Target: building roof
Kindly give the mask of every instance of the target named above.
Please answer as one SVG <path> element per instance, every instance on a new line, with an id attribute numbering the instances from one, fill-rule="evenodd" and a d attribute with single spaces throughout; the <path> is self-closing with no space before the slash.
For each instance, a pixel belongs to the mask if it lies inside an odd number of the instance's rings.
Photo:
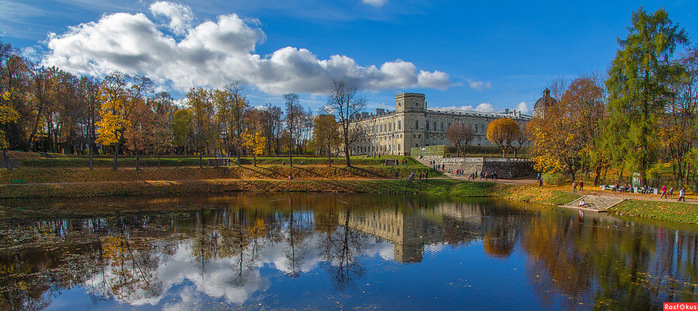
<path id="1" fill-rule="evenodd" d="M 534 111 L 539 110 L 541 110 L 555 103 L 556 103 L 556 99 L 550 96 L 550 91 L 547 87 L 544 91 L 543 97 L 539 98 L 536 102 L 533 108 Z"/>

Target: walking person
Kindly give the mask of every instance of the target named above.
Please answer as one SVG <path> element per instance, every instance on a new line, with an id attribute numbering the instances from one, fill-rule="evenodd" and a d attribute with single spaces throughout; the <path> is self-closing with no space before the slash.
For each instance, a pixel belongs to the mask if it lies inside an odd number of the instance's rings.
<path id="1" fill-rule="evenodd" d="M 678 201 L 681 202 L 681 201 L 686 202 L 685 199 L 685 187 L 683 187 L 680 189 Z"/>
<path id="2" fill-rule="evenodd" d="M 660 198 L 663 198 L 668 199 L 667 194 L 667 189 L 666 185 L 662 185 L 664 186 L 661 189 L 661 194 Z"/>
<path id="3" fill-rule="evenodd" d="M 577 192 L 577 188 L 578 182 L 575 180 L 574 179 L 573 186 L 573 193 L 576 194 Z"/>
<path id="4" fill-rule="evenodd" d="M 583 185 L 584 185 L 583 181 L 580 181 L 579 184 L 579 188 L 580 192 L 583 191 Z"/>

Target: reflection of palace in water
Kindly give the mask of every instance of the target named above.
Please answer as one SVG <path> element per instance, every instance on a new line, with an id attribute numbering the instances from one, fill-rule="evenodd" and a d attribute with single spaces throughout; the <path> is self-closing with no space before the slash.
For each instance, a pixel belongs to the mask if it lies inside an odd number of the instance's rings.
<path id="1" fill-rule="evenodd" d="M 458 242 L 468 242 L 482 237 L 481 226 L 481 212 L 479 206 L 474 204 L 440 203 L 428 208 L 420 208 L 412 214 L 394 210 L 376 210 L 350 214 L 348 222 L 350 228 L 361 231 L 379 238 L 391 241 L 394 245 L 394 260 L 403 263 L 421 262 L 425 245 L 441 244 L 453 240 L 448 237 L 449 227 L 458 229 L 462 233 Z M 340 214 L 339 223 L 346 223 L 345 214 Z"/>

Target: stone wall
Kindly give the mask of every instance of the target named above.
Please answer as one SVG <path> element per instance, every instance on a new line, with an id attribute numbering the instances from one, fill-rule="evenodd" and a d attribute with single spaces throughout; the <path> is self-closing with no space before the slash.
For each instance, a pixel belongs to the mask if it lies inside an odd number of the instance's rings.
<path id="1" fill-rule="evenodd" d="M 512 158 L 469 157 L 460 158 L 425 157 L 424 159 L 428 161 L 435 161 L 438 166 L 443 165 L 444 171 L 451 173 L 455 173 L 457 169 L 463 170 L 465 177 L 476 171 L 479 175 L 481 172 L 490 173 L 496 172 L 498 177 L 506 179 L 528 177 L 536 176 L 533 166 L 533 162 L 524 159 Z"/>

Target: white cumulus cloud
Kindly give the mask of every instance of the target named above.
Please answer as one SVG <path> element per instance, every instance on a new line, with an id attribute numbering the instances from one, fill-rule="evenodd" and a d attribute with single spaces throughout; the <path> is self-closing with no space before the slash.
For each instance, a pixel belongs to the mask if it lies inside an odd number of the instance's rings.
<path id="1" fill-rule="evenodd" d="M 162 16 L 167 18 L 170 20 L 168 26 L 176 35 L 184 35 L 191 25 L 194 16 L 191 8 L 183 5 L 170 2 L 159 1 L 150 5 L 149 9 L 154 16 Z"/>
<path id="2" fill-rule="evenodd" d="M 480 103 L 475 109 L 476 111 L 483 112 L 494 112 L 494 107 L 489 103 Z"/>
<path id="3" fill-rule="evenodd" d="M 468 79 L 467 81 L 469 85 L 472 89 L 481 90 L 491 89 L 492 86 L 490 82 L 476 81 Z"/>
<path id="4" fill-rule="evenodd" d="M 529 114 L 530 112 L 530 110 L 526 102 L 522 102 L 518 104 L 515 109 L 523 114 Z"/>
<path id="5" fill-rule="evenodd" d="M 266 35 L 258 26 L 260 21 L 244 19 L 235 14 L 222 15 L 215 21 L 204 21 L 197 25 L 191 24 L 195 19 L 189 7 L 169 2 L 157 2 L 149 7 L 152 14 L 157 17 L 165 17 L 169 22 L 164 25 L 157 23 L 142 13 L 133 14 L 119 13 L 104 15 L 100 20 L 71 27 L 65 34 L 50 34 L 48 40 L 49 53 L 43 58 L 43 65 L 54 66 L 77 74 L 106 75 L 117 69 L 125 73 L 146 75 L 158 83 L 169 85 L 178 90 L 185 91 L 194 86 L 221 87 L 228 83 L 237 81 L 273 95 L 291 92 L 321 94 L 328 93 L 334 80 L 343 80 L 355 84 L 364 90 L 375 91 L 390 89 L 421 88 L 445 89 L 451 86 L 448 74 L 440 71 L 431 72 L 418 69 L 413 63 L 398 59 L 379 65 L 359 66 L 351 57 L 336 54 L 327 59 L 320 59 L 308 49 L 289 46 L 278 50 L 266 57 L 254 53 L 256 46 L 266 40 Z M 174 38 L 160 30 L 163 26 L 180 37 Z"/>

